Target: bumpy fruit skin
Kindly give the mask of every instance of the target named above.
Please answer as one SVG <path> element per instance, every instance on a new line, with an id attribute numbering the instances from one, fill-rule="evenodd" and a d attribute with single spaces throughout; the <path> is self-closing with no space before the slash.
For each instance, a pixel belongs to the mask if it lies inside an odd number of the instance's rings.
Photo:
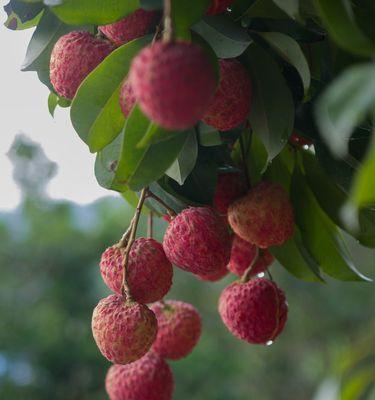
<path id="1" fill-rule="evenodd" d="M 196 275 L 206 275 L 222 269 L 229 262 L 231 241 L 227 228 L 219 215 L 213 209 L 206 207 L 191 207 L 184 210 L 173 219 L 169 225 L 166 231 L 163 242 L 163 246 L 165 253 L 170 261 L 177 266 Z"/>
<path id="2" fill-rule="evenodd" d="M 121 87 L 120 91 L 119 102 L 121 109 L 125 117 L 128 117 L 134 106 L 136 102 L 136 98 L 133 91 L 131 86 L 128 80 L 125 80 Z"/>
<path id="3" fill-rule="evenodd" d="M 126 277 L 132 298 L 137 302 L 142 303 L 151 303 L 162 299 L 168 292 L 172 284 L 173 272 L 173 268 L 170 262 L 165 255 L 162 245 L 153 239 L 149 238 L 138 238 L 133 244 L 130 251 Z M 121 288 L 123 273 L 123 269 L 122 265 L 123 259 L 123 251 L 115 245 L 106 249 L 101 258 L 100 267 L 101 274 L 106 285 L 115 293 L 121 294 Z"/>
<path id="4" fill-rule="evenodd" d="M 299 147 L 308 146 L 310 146 L 314 143 L 310 140 L 300 135 L 295 132 L 293 132 L 289 139 L 289 142 Z"/>
<path id="5" fill-rule="evenodd" d="M 157 322 L 154 314 L 147 306 L 131 301 L 125 301 L 120 295 L 111 295 L 100 301 L 94 310 L 92 318 L 92 330 L 95 341 L 102 354 L 110 361 L 117 364 L 127 364 L 137 360 L 146 354 L 150 348 L 156 337 L 157 331 Z"/>
<path id="6" fill-rule="evenodd" d="M 219 270 L 215 271 L 215 272 L 204 275 L 197 275 L 197 276 L 200 280 L 214 282 L 218 281 L 225 277 L 229 272 L 229 271 L 226 265 Z"/>
<path id="7" fill-rule="evenodd" d="M 119 46 L 137 38 L 141 37 L 149 33 L 155 23 L 158 16 L 158 13 L 154 11 L 148 11 L 141 9 L 139 9 L 117 22 L 108 25 L 100 26 L 99 29 L 107 38 Z"/>
<path id="8" fill-rule="evenodd" d="M 242 276 L 251 264 L 256 256 L 256 246 L 240 238 L 239 236 L 235 235 L 232 243 L 231 256 L 230 261 L 228 267 L 230 271 L 238 276 Z M 259 249 L 259 254 L 258 259 L 252 267 L 250 276 L 254 276 L 258 274 L 267 270 L 267 269 L 274 260 L 274 258 L 270 252 L 266 249 Z"/>
<path id="9" fill-rule="evenodd" d="M 221 131 L 227 131 L 233 129 L 244 121 L 250 113 L 251 99 L 251 82 L 248 73 L 241 63 L 236 60 L 227 59 L 219 61 L 220 71 L 220 83 L 214 97 L 206 111 L 203 118 L 203 122 L 216 128 Z"/>
<path id="10" fill-rule="evenodd" d="M 54 88 L 59 95 L 68 99 L 73 99 L 79 86 L 86 76 L 102 62 L 106 56 L 114 50 L 114 45 L 108 41 L 95 37 L 88 32 L 82 31 L 73 31 L 61 37 L 56 43 L 51 53 L 50 66 L 50 76 L 51 82 Z"/>
<path id="11" fill-rule="evenodd" d="M 130 82 L 142 111 L 151 119 L 163 127 L 170 130 L 184 130 L 194 125 L 201 119 L 213 96 L 216 84 L 213 66 L 201 47 L 196 44 L 180 41 L 169 43 L 161 41 L 143 49 L 134 59 L 132 63 L 129 76 Z"/>
<path id="12" fill-rule="evenodd" d="M 174 387 L 174 380 L 172 372 L 168 364 L 160 357 L 150 352 L 139 360 L 127 365 L 114 365 L 110 367 L 107 373 L 105 384 L 107 393 L 110 400 L 171 400 Z"/>
<path id="13" fill-rule="evenodd" d="M 201 333 L 201 319 L 197 310 L 190 304 L 184 302 L 172 300 L 168 300 L 164 304 L 159 302 L 152 305 L 151 308 L 157 317 L 158 325 L 158 332 L 157 337 L 152 347 L 152 351 L 164 358 L 175 360 L 181 359 L 191 353 L 199 340 Z"/>
<path id="14" fill-rule="evenodd" d="M 223 13 L 234 1 L 235 0 L 212 0 L 211 3 L 211 5 L 207 12 L 207 14 L 212 15 Z"/>
<path id="15" fill-rule="evenodd" d="M 261 278 L 257 278 L 251 280 L 246 283 L 235 282 L 225 288 L 220 297 L 219 302 L 219 313 L 224 323 L 232 334 L 238 338 L 254 344 L 265 344 L 270 341 L 274 341 L 277 336 L 282 332 L 287 318 L 288 308 L 283 291 L 277 287 L 275 283 L 269 280 Z"/>
<path id="16" fill-rule="evenodd" d="M 213 202 L 214 208 L 218 211 L 220 215 L 226 216 L 227 214 L 228 208 L 231 203 L 246 193 L 246 182 L 241 172 L 236 171 L 234 172 L 221 172 L 218 174 L 218 178 L 214 197 Z"/>
<path id="17" fill-rule="evenodd" d="M 283 243 L 293 235 L 294 227 L 294 220 L 293 209 L 287 194 L 281 185 L 269 182 L 261 182 L 250 190 L 247 195 L 237 200 L 231 204 L 228 210 L 228 221 L 234 232 L 243 239 L 262 248 L 267 248 L 274 245 L 279 245 Z"/>

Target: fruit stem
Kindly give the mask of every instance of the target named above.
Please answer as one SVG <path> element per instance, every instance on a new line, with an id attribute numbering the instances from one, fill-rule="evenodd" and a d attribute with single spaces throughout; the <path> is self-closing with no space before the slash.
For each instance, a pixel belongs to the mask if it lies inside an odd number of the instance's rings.
<path id="1" fill-rule="evenodd" d="M 172 20 L 172 0 L 164 0 L 164 30 L 163 39 L 165 42 L 169 42 L 173 41 L 174 35 Z"/>
<path id="2" fill-rule="evenodd" d="M 153 238 L 153 213 L 151 210 L 148 216 L 147 225 L 147 234 L 148 238 Z"/>
<path id="3" fill-rule="evenodd" d="M 251 274 L 252 270 L 254 266 L 258 260 L 260 255 L 260 251 L 258 247 L 256 247 L 256 252 L 255 256 L 252 261 L 250 265 L 246 270 L 240 279 L 241 283 L 245 283 L 249 281 Z"/>
<path id="4" fill-rule="evenodd" d="M 248 189 L 252 188 L 251 187 L 251 182 L 248 169 L 247 167 L 246 156 L 245 148 L 244 146 L 243 133 L 241 132 L 239 139 L 240 148 L 241 154 L 242 165 L 245 176 L 246 182 Z M 249 147 L 251 147 L 252 139 L 252 131 L 250 128 L 249 133 Z"/>
<path id="5" fill-rule="evenodd" d="M 123 236 L 128 235 L 126 247 L 124 251 L 123 258 L 123 277 L 121 289 L 123 296 L 128 300 L 132 300 L 130 290 L 126 278 L 126 272 L 129 260 L 130 251 L 133 244 L 135 240 L 136 233 L 140 217 L 141 212 L 143 205 L 148 193 L 148 188 L 144 188 L 141 193 L 133 218 L 130 225 L 128 229 Z M 128 230 L 130 232 L 127 234 Z"/>
<path id="6" fill-rule="evenodd" d="M 170 207 L 159 197 L 150 191 L 148 189 L 148 197 L 151 198 L 152 198 L 164 207 L 167 211 L 169 215 L 172 219 L 175 217 L 176 217 L 177 213 Z"/>

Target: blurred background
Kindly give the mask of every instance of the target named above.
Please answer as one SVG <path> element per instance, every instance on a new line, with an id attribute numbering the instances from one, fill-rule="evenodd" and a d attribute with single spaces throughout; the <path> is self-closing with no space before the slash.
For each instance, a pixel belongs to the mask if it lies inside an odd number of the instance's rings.
<path id="1" fill-rule="evenodd" d="M 91 335 L 91 313 L 98 300 L 109 293 L 100 277 L 98 263 L 103 250 L 118 240 L 130 221 L 133 210 L 119 197 L 102 198 L 89 205 L 78 205 L 73 202 L 54 200 L 48 197 L 46 187 L 57 171 L 56 165 L 48 159 L 41 147 L 23 135 L 18 135 L 7 154 L 13 166 L 13 177 L 20 190 L 22 200 L 16 209 L 0 214 L 0 399 L 13 400 L 93 400 L 106 398 L 103 382 L 109 364 L 99 353 Z M 224 327 L 217 312 L 217 303 L 220 292 L 233 278 L 229 276 L 219 283 L 202 282 L 182 271 L 175 269 L 174 286 L 168 297 L 190 302 L 200 310 L 203 318 L 203 335 L 195 351 L 184 360 L 171 363 L 176 382 L 175 399 L 214 400 L 286 400 L 303 399 L 326 400 L 375 399 L 375 293 L 372 283 L 346 283 L 328 280 L 327 284 L 307 283 L 296 279 L 276 263 L 271 268 L 272 276 L 285 291 L 290 307 L 289 319 L 284 332 L 272 346 L 253 346 L 237 340 Z M 360 269 L 371 277 L 375 277 L 374 253 L 350 241 L 353 255 Z M 155 222 L 155 236 L 161 240 L 166 224 L 158 218 Z M 145 219 L 139 230 L 140 235 L 145 234 Z"/>

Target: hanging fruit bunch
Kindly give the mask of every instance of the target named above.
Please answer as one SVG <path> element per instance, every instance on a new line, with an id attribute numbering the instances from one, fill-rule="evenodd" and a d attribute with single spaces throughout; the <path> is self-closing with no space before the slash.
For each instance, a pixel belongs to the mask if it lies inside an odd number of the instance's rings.
<path id="1" fill-rule="evenodd" d="M 52 115 L 57 106 L 70 107 L 71 121 L 77 133 L 91 152 L 96 153 L 95 174 L 99 185 L 118 192 L 136 209 L 130 225 L 118 241 L 102 254 L 99 271 L 112 294 L 98 303 L 92 317 L 92 334 L 101 353 L 112 363 L 106 378 L 106 390 L 111 400 L 167 400 L 172 398 L 174 382 L 167 360 L 178 360 L 188 355 L 199 341 L 202 325 L 199 313 L 193 306 L 178 300 L 164 300 L 172 285 L 174 266 L 193 275 L 207 285 L 232 273 L 233 282 L 223 290 L 218 301 L 218 311 L 224 324 L 235 337 L 252 344 L 265 345 L 274 342 L 282 332 L 287 321 L 288 307 L 284 292 L 272 278 L 269 268 L 275 260 L 297 278 L 322 283 L 325 275 L 345 281 L 368 281 L 356 268 L 345 246 L 343 231 L 357 239 L 362 245 L 375 248 L 375 195 L 372 182 L 375 149 L 371 134 L 375 95 L 374 87 L 366 88 L 366 101 L 358 94 L 375 75 L 374 63 L 368 62 L 375 54 L 375 44 L 355 21 L 356 14 L 365 4 L 354 9 L 342 0 L 333 7 L 325 0 L 287 2 L 260 0 L 139 1 L 107 0 L 64 0 L 56 2 L 11 0 L 5 8 L 8 14 L 7 26 L 12 29 L 36 28 L 29 45 L 23 69 L 37 71 L 40 79 L 51 91 L 47 104 Z M 169 222 L 161 244 L 151 237 L 136 237 L 141 212 L 161 216 Z M 346 53 L 363 62 L 358 66 L 350 65 Z M 344 41 L 341 27 L 343 23 L 352 41 Z"/>

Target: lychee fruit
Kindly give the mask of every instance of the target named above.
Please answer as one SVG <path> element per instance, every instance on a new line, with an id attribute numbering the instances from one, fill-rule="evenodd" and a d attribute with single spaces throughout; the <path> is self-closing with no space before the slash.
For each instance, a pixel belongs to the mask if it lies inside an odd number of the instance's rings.
<path id="1" fill-rule="evenodd" d="M 172 284 L 173 270 L 172 265 L 165 255 L 162 245 L 151 238 L 137 238 L 131 248 L 126 273 L 126 279 L 130 292 L 131 296 L 136 302 L 143 303 L 151 303 L 162 299 L 168 292 Z M 115 293 L 121 294 L 121 288 L 123 276 L 123 250 L 116 245 L 106 249 L 101 258 L 100 267 L 101 274 L 106 285 Z"/>
<path id="2" fill-rule="evenodd" d="M 219 172 L 213 202 L 214 208 L 218 211 L 220 215 L 226 216 L 228 209 L 229 205 L 238 198 L 243 196 L 247 190 L 246 182 L 242 173 L 238 171 L 234 171 L 232 172 Z"/>
<path id="3" fill-rule="evenodd" d="M 232 334 L 238 338 L 254 344 L 266 344 L 274 340 L 283 330 L 287 317 L 288 308 L 283 291 L 272 281 L 262 278 L 255 278 L 245 283 L 239 282 L 235 282 L 225 288 L 220 297 L 219 302 L 219 313 L 224 323 Z"/>
<path id="4" fill-rule="evenodd" d="M 85 31 L 73 31 L 59 38 L 54 47 L 51 54 L 50 65 L 50 80 L 57 94 L 67 99 L 73 99 L 79 86 L 89 73 L 97 67 L 115 48 L 111 42 L 96 37 Z"/>
<path id="5" fill-rule="evenodd" d="M 240 238 L 239 236 L 235 235 L 232 243 L 231 256 L 228 267 L 230 271 L 238 276 L 242 276 L 252 263 L 257 254 L 257 246 L 250 243 Z M 274 260 L 273 255 L 266 249 L 258 249 L 258 258 L 254 265 L 252 266 L 250 276 L 254 276 L 258 274 L 267 270 L 267 269 Z"/>
<path id="6" fill-rule="evenodd" d="M 212 15 L 214 15 L 222 13 L 235 1 L 233 0 L 211 0 L 211 4 L 207 12 L 207 14 Z"/>
<path id="7" fill-rule="evenodd" d="M 196 275 L 207 275 L 222 269 L 229 262 L 230 254 L 231 241 L 228 230 L 222 219 L 212 208 L 204 207 L 191 207 L 184 210 L 173 219 L 167 228 L 164 236 L 163 245 L 165 253 L 170 261 L 177 266 Z"/>
<path id="8" fill-rule="evenodd" d="M 130 41 L 143 36 L 150 32 L 156 21 L 159 14 L 155 11 L 147 11 L 140 8 L 119 21 L 108 25 L 100 26 L 99 29 L 106 37 L 118 46 L 120 46 Z"/>
<path id="9" fill-rule="evenodd" d="M 164 128 L 171 130 L 184 130 L 193 126 L 201 119 L 213 96 L 216 86 L 214 68 L 208 57 L 200 46 L 196 44 L 182 41 L 170 42 L 159 41 L 145 48 L 134 58 L 130 70 L 129 79 L 141 109 L 149 118 Z"/>
<path id="10" fill-rule="evenodd" d="M 253 187 L 245 196 L 238 199 L 229 206 L 228 213 L 228 221 L 234 232 L 243 239 L 261 248 L 267 248 L 274 245 L 280 245 L 292 236 L 294 231 L 294 221 L 293 208 L 286 192 L 282 186 L 278 184 L 264 181 Z"/>
<path id="11" fill-rule="evenodd" d="M 190 304 L 181 301 L 170 300 L 156 303 L 150 307 L 156 316 L 158 323 L 158 332 L 157 337 L 151 349 L 160 356 L 167 359 L 178 360 L 190 354 L 200 338 L 201 332 L 201 319 L 197 310 Z"/>
<path id="12" fill-rule="evenodd" d="M 295 132 L 293 132 L 289 139 L 289 142 L 299 147 L 310 146 L 314 143 L 313 142 L 307 138 L 298 134 Z"/>
<path id="13" fill-rule="evenodd" d="M 206 111 L 203 117 L 203 122 L 214 127 L 220 131 L 227 131 L 233 129 L 244 121 L 250 113 L 251 97 L 251 82 L 247 71 L 243 65 L 236 60 L 230 59 L 219 60 L 220 72 L 220 83 L 214 97 Z"/>
<path id="14" fill-rule="evenodd" d="M 121 87 L 120 91 L 119 102 L 122 112 L 126 118 L 127 118 L 135 105 L 136 101 L 136 98 L 133 91 L 129 81 L 125 80 Z"/>
<path id="15" fill-rule="evenodd" d="M 229 272 L 227 266 L 223 266 L 222 268 L 214 272 L 204 275 L 197 275 L 197 276 L 200 280 L 214 282 L 218 281 L 225 277 Z"/>
<path id="16" fill-rule="evenodd" d="M 121 296 L 117 295 L 110 295 L 100 301 L 94 310 L 92 318 L 92 330 L 95 341 L 102 354 L 110 361 L 117 364 L 127 364 L 137 360 L 146 354 L 150 348 L 156 337 L 157 331 L 157 323 L 155 315 L 147 306 L 125 299 Z"/>
<path id="17" fill-rule="evenodd" d="M 168 364 L 156 354 L 150 352 L 139 360 L 127 365 L 112 365 L 108 370 L 105 382 L 106 390 L 110 400 L 171 400 L 174 387 L 174 380 L 172 372 Z"/>

